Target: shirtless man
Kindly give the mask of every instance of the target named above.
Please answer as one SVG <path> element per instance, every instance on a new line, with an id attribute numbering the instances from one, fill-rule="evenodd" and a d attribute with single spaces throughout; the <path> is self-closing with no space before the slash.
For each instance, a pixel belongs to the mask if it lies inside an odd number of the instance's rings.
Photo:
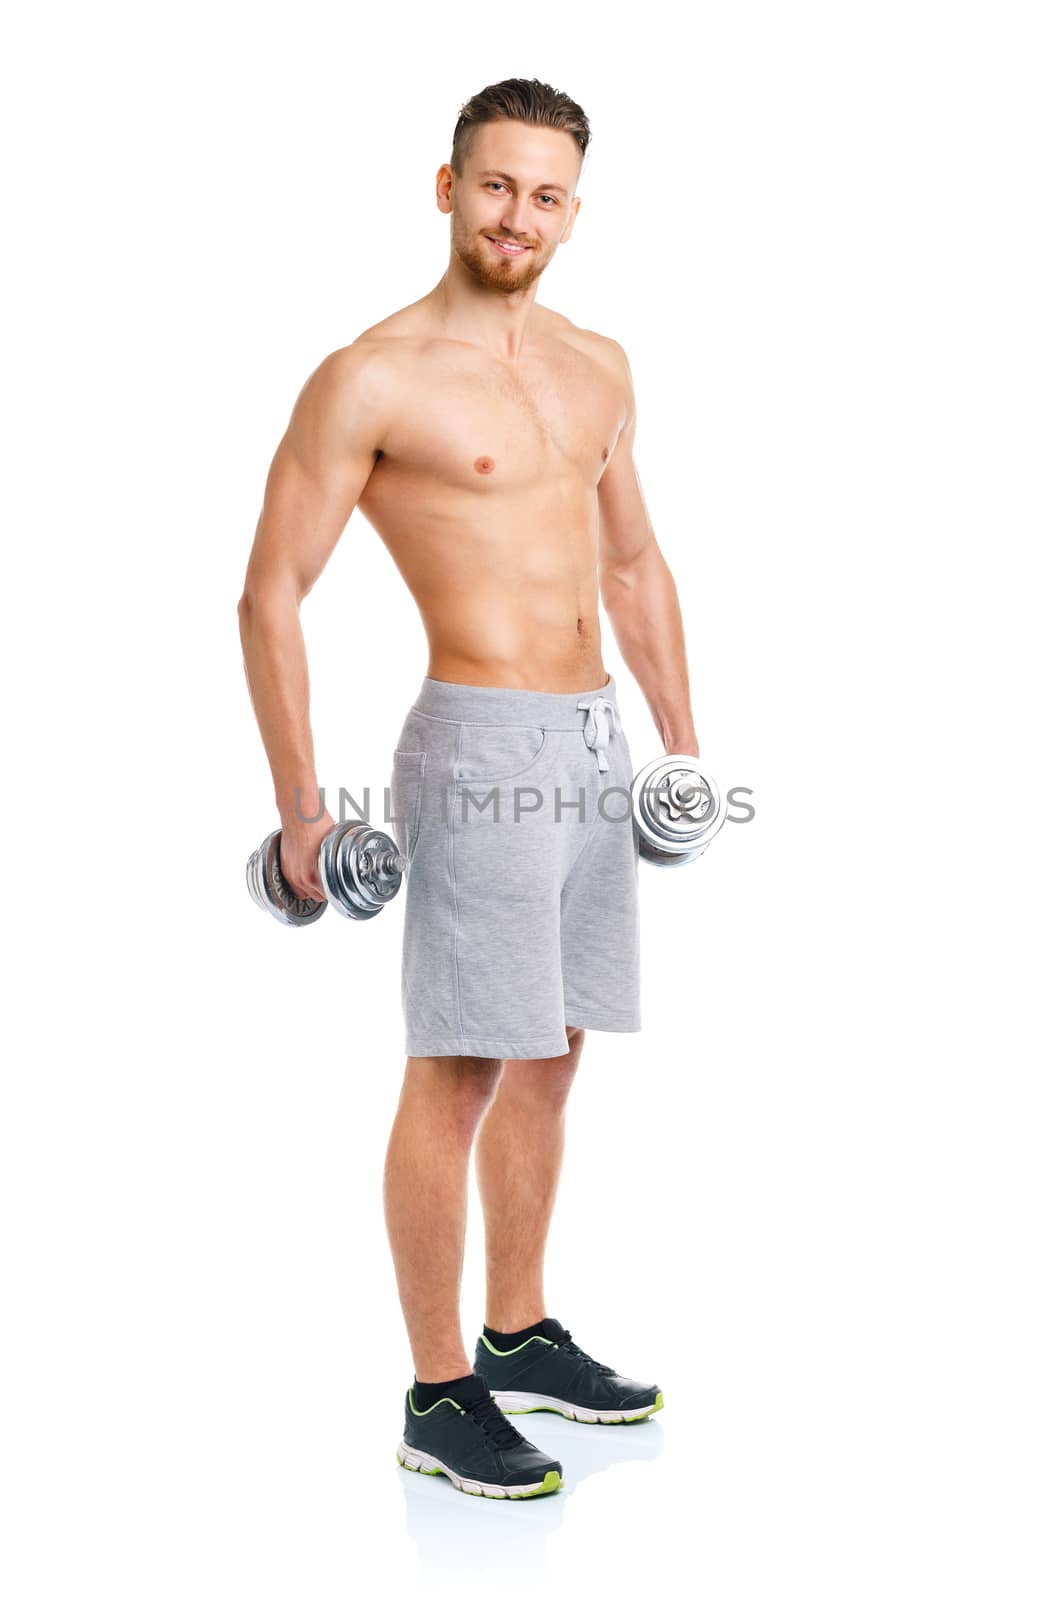
<path id="1" fill-rule="evenodd" d="M 598 601 L 605 606 L 620 653 L 642 690 L 667 753 L 697 754 L 677 592 L 650 525 L 633 458 L 635 406 L 628 362 L 620 345 L 536 304 L 537 280 L 574 228 L 589 123 L 573 100 L 537 80 L 512 80 L 488 88 L 461 109 L 450 162 L 436 172 L 437 207 L 452 220 L 449 267 L 432 291 L 329 355 L 305 383 L 273 461 L 238 612 L 248 685 L 273 776 L 282 829 L 282 871 L 297 894 L 321 898 L 318 845 L 335 820 L 302 821 L 319 809 L 299 604 L 315 583 L 356 505 L 384 542 L 417 604 L 429 640 L 429 667 L 393 752 L 392 811 L 407 866 L 402 988 L 408 1060 L 385 1165 L 384 1212 L 415 1369 L 397 1459 L 412 1470 L 441 1471 L 466 1492 L 518 1499 L 560 1487 L 562 1464 L 533 1447 L 503 1414 L 545 1408 L 580 1421 L 636 1421 L 661 1407 L 658 1385 L 625 1378 L 589 1356 L 545 1309 L 542 1263 L 563 1153 L 565 1104 L 588 1029 L 640 1030 L 636 832 L 618 799 L 634 776 L 613 678 L 602 664 Z M 486 1235 L 487 1320 L 471 1367 L 463 1342 L 459 1309 L 469 1159 L 473 1145 Z M 620 1137 L 643 1131 L 621 1106 Z"/>

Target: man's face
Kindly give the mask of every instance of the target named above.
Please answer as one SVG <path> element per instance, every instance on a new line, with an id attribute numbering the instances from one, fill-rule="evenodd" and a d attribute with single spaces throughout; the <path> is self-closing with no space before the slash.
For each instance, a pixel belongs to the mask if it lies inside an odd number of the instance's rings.
<path id="1" fill-rule="evenodd" d="M 451 247 L 473 276 L 485 287 L 507 294 L 528 289 L 544 271 L 559 244 L 568 237 L 581 203 L 573 196 L 581 168 L 581 156 L 572 135 L 556 129 L 533 127 L 514 121 L 499 121 L 478 127 L 461 176 L 452 178 Z"/>

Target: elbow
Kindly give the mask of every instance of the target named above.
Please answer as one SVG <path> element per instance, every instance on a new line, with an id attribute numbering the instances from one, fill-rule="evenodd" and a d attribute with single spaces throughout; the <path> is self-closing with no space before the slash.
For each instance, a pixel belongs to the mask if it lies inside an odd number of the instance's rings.
<path id="1" fill-rule="evenodd" d="M 601 596 L 606 607 L 631 595 L 636 583 L 637 575 L 632 563 L 621 563 L 602 568 L 599 577 Z"/>
<path id="2" fill-rule="evenodd" d="M 600 563 L 599 577 L 601 592 L 606 604 L 609 599 L 623 599 L 629 597 L 656 569 L 664 566 L 664 559 L 652 533 L 639 548 L 624 558 Z"/>
<path id="3" fill-rule="evenodd" d="M 256 614 L 256 595 L 251 589 L 247 588 L 242 592 L 237 605 L 237 613 L 240 637 L 244 638 L 252 628 Z"/>
<path id="4" fill-rule="evenodd" d="M 297 612 L 302 598 L 299 588 L 294 585 L 266 583 L 260 585 L 247 581 L 237 603 L 237 611 L 240 627 L 252 626 L 255 622 L 269 617 L 278 618 L 289 612 Z"/>

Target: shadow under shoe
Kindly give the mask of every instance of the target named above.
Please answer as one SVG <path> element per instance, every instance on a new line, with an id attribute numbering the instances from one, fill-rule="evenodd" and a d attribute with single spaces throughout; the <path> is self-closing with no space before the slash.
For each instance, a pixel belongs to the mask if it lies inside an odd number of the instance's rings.
<path id="1" fill-rule="evenodd" d="M 425 1411 L 417 1411 L 412 1387 L 405 1396 L 405 1428 L 395 1459 L 406 1469 L 427 1474 L 443 1473 L 457 1489 L 475 1496 L 522 1499 L 553 1492 L 564 1484 L 561 1463 L 537 1449 L 507 1420 L 491 1396 L 486 1380 L 474 1371 L 454 1388 L 454 1397 L 445 1396 Z"/>

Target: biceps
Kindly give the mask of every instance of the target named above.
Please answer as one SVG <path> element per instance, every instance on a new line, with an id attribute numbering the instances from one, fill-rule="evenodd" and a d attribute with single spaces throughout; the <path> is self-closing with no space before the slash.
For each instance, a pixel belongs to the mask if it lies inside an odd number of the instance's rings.
<path id="1" fill-rule="evenodd" d="M 383 420 L 379 382 L 347 350 L 324 362 L 304 387 L 270 468 L 246 583 L 293 587 L 298 599 L 306 595 L 322 571 L 356 505 L 373 468 Z"/>
<path id="2" fill-rule="evenodd" d="M 598 487 L 598 499 L 600 530 L 599 541 L 599 562 L 602 577 L 607 577 L 634 561 L 645 549 L 654 537 L 637 470 L 631 451 L 626 450 L 619 455 L 617 450 Z"/>
<path id="3" fill-rule="evenodd" d="M 303 459 L 288 433 L 271 463 L 251 564 L 251 576 L 257 581 L 293 584 L 300 599 L 310 590 L 326 564 L 364 488 L 374 463 L 372 453 L 346 452 L 329 461 Z"/>

